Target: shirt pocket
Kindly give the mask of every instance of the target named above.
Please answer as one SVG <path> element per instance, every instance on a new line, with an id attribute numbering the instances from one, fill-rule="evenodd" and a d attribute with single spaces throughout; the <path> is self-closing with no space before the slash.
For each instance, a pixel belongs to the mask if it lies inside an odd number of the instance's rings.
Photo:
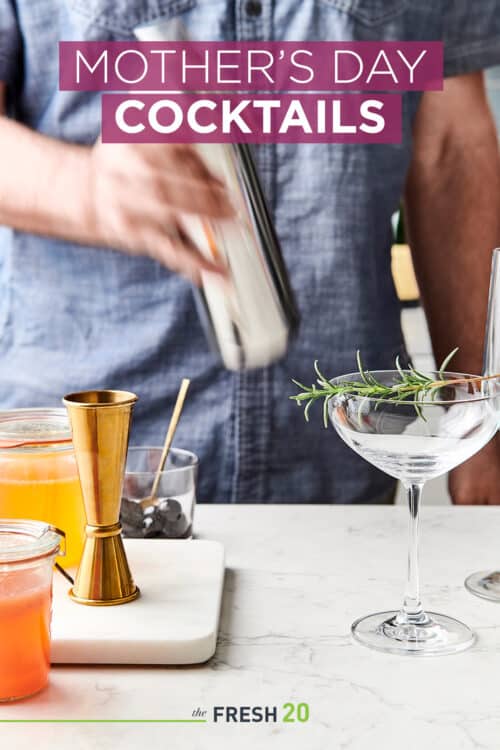
<path id="1" fill-rule="evenodd" d="M 133 31 L 136 26 L 153 22 L 159 19 L 166 20 L 173 18 L 195 7 L 197 0 L 69 0 L 69 4 L 72 10 L 86 19 L 91 24 L 107 30 L 119 36 L 133 36 Z"/>
<path id="2" fill-rule="evenodd" d="M 368 26 L 373 26 L 387 22 L 399 15 L 409 6 L 409 0 L 317 0 L 320 4 L 332 7 L 332 8 L 350 15 L 360 22 Z"/>

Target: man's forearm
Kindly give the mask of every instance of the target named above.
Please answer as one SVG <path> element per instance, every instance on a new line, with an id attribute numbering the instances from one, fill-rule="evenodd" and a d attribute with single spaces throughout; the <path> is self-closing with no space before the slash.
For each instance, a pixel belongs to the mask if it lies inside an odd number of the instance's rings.
<path id="1" fill-rule="evenodd" d="M 55 140 L 34 132 L 4 116 L 0 116 L 0 223 L 23 231 L 79 241 L 87 240 L 86 232 L 88 207 L 87 202 L 89 149 Z"/>
<path id="2" fill-rule="evenodd" d="M 453 144 L 453 138 L 445 144 L 437 159 L 418 161 L 412 166 L 408 180 L 406 198 L 406 218 L 416 271 L 437 361 L 441 361 L 449 351 L 459 345 L 460 350 L 452 364 L 453 369 L 476 373 L 482 371 L 483 349 L 492 249 L 500 244 L 500 161 L 496 135 L 493 128 L 483 131 L 477 141 Z"/>

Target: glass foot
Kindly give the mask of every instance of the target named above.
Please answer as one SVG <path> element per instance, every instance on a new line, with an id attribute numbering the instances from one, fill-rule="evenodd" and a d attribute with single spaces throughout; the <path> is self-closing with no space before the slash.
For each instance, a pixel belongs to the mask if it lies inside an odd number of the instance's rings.
<path id="1" fill-rule="evenodd" d="M 420 656 L 437 656 L 455 653 L 465 650 L 474 644 L 476 637 L 472 630 L 466 625 L 455 619 L 444 615 L 428 612 L 418 624 L 404 624 L 400 622 L 400 611 L 388 611 L 367 616 L 356 621 L 352 626 L 352 633 L 355 640 L 364 645 L 377 650 L 390 653 Z"/>
<path id="2" fill-rule="evenodd" d="M 471 593 L 482 598 L 492 601 L 500 602 L 500 572 L 494 571 L 495 572 L 482 571 L 470 575 L 465 581 L 465 588 Z"/>

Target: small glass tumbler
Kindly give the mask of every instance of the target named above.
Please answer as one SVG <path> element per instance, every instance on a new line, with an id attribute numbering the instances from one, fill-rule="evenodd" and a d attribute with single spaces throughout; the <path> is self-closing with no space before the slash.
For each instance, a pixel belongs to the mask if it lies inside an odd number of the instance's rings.
<path id="1" fill-rule="evenodd" d="M 42 690 L 47 685 L 50 665 L 50 624 L 51 618 L 53 565 L 60 548 L 62 536 L 54 527 L 39 521 L 0 519 L 0 702 L 11 701 L 30 696 Z"/>
<path id="2" fill-rule="evenodd" d="M 162 454 L 162 447 L 131 447 L 128 452 L 122 497 L 121 515 L 124 537 L 147 538 L 192 539 L 194 510 L 196 501 L 196 484 L 198 468 L 198 459 L 195 454 L 185 450 L 171 448 L 164 469 L 161 473 L 155 500 L 153 505 L 141 504 L 144 499 L 151 497 L 153 484 Z"/>

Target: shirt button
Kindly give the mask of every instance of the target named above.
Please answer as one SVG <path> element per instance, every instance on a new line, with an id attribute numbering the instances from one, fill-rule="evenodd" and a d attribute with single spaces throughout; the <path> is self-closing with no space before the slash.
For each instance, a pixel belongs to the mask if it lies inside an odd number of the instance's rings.
<path id="1" fill-rule="evenodd" d="M 262 11 L 262 2 L 259 0 L 248 0 L 246 3 L 245 9 L 248 16 L 257 17 L 261 15 Z"/>

